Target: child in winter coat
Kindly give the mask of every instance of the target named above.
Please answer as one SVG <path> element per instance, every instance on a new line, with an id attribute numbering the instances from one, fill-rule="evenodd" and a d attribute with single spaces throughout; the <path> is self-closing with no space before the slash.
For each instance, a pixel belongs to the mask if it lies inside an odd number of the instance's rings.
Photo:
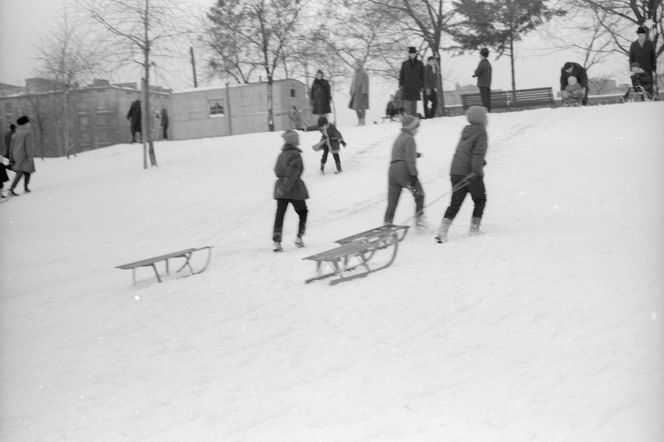
<path id="1" fill-rule="evenodd" d="M 582 105 L 582 100 L 585 94 L 585 90 L 583 86 L 579 84 L 577 78 L 574 76 L 569 76 L 567 79 L 567 85 L 564 90 L 562 95 L 566 103 L 571 104 L 578 105 Z"/>
<path id="2" fill-rule="evenodd" d="M 343 136 L 335 126 L 335 125 L 329 122 L 326 117 L 322 116 L 318 119 L 318 127 L 322 134 L 320 142 L 313 146 L 314 151 L 324 150 L 321 159 L 320 171 L 323 175 L 325 166 L 328 156 L 331 151 L 335 161 L 337 174 L 342 172 L 342 170 L 339 153 L 340 149 L 339 145 L 347 146 Z"/>
<path id="3" fill-rule="evenodd" d="M 417 152 L 414 137 L 417 132 L 420 122 L 419 118 L 405 114 L 402 118 L 402 128 L 401 132 L 393 144 L 388 175 L 388 203 L 384 218 L 384 224 L 388 225 L 392 223 L 402 190 L 406 188 L 410 190 L 415 200 L 415 206 L 416 226 L 423 227 L 424 203 L 424 194 L 422 186 L 418 178 L 418 171 L 416 165 L 416 159 L 420 156 Z"/>
<path id="4" fill-rule="evenodd" d="M 280 252 L 284 251 L 281 245 L 284 216 L 289 203 L 292 204 L 299 218 L 298 231 L 295 243 L 296 247 L 305 247 L 302 238 L 305 232 L 308 209 L 305 201 L 309 196 L 306 186 L 301 178 L 304 168 L 300 149 L 298 148 L 299 142 L 299 137 L 297 132 L 293 130 L 286 130 L 282 135 L 284 142 L 281 153 L 278 157 L 274 170 L 277 177 L 274 189 L 274 197 L 277 201 L 277 207 L 273 231 L 274 252 Z"/>
<path id="5" fill-rule="evenodd" d="M 471 194 L 474 205 L 471 222 L 470 235 L 480 234 L 479 228 L 486 202 L 486 192 L 483 177 L 483 170 L 488 144 L 488 139 L 486 130 L 487 122 L 486 108 L 478 106 L 471 106 L 466 113 L 467 120 L 470 124 L 464 127 L 452 161 L 450 176 L 451 174 L 452 191 L 451 202 L 444 215 L 436 240 L 440 244 L 448 241 L 448 231 L 464 200 L 467 193 Z"/>

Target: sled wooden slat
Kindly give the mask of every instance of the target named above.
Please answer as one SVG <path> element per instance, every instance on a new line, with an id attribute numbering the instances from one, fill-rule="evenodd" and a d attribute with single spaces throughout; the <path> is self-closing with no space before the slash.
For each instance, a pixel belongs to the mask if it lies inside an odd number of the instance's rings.
<path id="1" fill-rule="evenodd" d="M 133 284 L 136 280 L 136 269 L 142 267 L 152 267 L 158 281 L 162 283 L 162 277 L 157 267 L 158 263 L 163 262 L 166 275 L 170 275 L 170 268 L 169 261 L 173 259 L 184 259 L 184 263 L 173 273 L 178 273 L 187 267 L 192 275 L 203 272 L 209 265 L 211 258 L 211 246 L 196 248 L 190 248 L 133 262 L 117 266 L 116 268 L 125 270 L 130 268 L 132 271 Z M 208 252 L 206 263 L 200 270 L 194 270 L 191 261 L 192 256 L 197 252 L 202 250 L 207 250 Z"/>
<path id="2" fill-rule="evenodd" d="M 402 226 L 390 225 L 368 230 L 336 241 L 340 246 L 302 259 L 315 261 L 317 276 L 305 280 L 306 284 L 316 280 L 337 277 L 330 281 L 330 285 L 366 276 L 370 273 L 390 266 L 396 257 L 399 243 L 405 236 L 409 226 Z M 392 249 L 387 263 L 373 265 L 371 261 L 379 250 Z M 323 274 L 322 269 L 324 265 L 331 267 L 331 272 Z M 353 272 L 350 276 L 347 272 Z"/>

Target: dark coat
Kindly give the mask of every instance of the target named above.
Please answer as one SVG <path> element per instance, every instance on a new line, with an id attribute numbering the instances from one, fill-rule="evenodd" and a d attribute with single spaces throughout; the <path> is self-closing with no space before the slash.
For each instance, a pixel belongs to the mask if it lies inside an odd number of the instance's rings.
<path id="1" fill-rule="evenodd" d="M 451 168 L 450 175 L 460 175 L 465 176 L 473 172 L 481 177 L 484 176 L 483 172 L 483 168 L 486 163 L 485 158 L 488 146 L 488 139 L 485 124 L 486 114 L 482 111 L 477 111 L 477 113 L 468 117 L 470 124 L 464 127 L 453 158 Z"/>
<path id="2" fill-rule="evenodd" d="M 312 111 L 312 113 L 318 115 L 327 114 L 331 112 L 330 105 L 331 97 L 330 86 L 328 81 L 324 79 L 315 79 L 311 87 L 310 96 Z"/>
<path id="3" fill-rule="evenodd" d="M 477 67 L 474 73 L 474 76 L 477 77 L 477 87 L 488 87 L 490 88 L 492 80 L 492 67 L 490 63 L 486 58 L 482 58 Z"/>
<path id="4" fill-rule="evenodd" d="M 167 110 L 164 107 L 161 112 L 161 126 L 164 127 L 168 127 L 169 123 L 169 119 Z"/>
<path id="5" fill-rule="evenodd" d="M 27 173 L 31 173 L 35 172 L 34 158 L 35 152 L 35 147 L 32 132 L 30 128 L 23 126 L 19 126 L 16 131 L 11 140 L 11 144 L 12 158 L 14 162 L 12 169 L 17 172 L 22 171 Z"/>
<path id="6" fill-rule="evenodd" d="M 399 85 L 403 92 L 402 100 L 417 101 L 421 99 L 421 92 L 424 87 L 424 83 L 425 71 L 423 63 L 416 58 L 412 60 L 410 59 L 403 62 L 401 67 L 399 79 Z"/>
<path id="7" fill-rule="evenodd" d="M 425 68 L 424 89 L 429 89 L 433 91 L 437 91 L 437 74 L 430 65 L 426 65 Z"/>
<path id="8" fill-rule="evenodd" d="M 564 68 L 561 70 L 561 74 L 560 81 L 561 91 L 565 89 L 567 85 L 567 81 L 568 77 L 573 76 L 577 78 L 578 83 L 588 90 L 588 78 L 587 74 L 586 69 L 577 63 L 572 63 L 572 70 L 569 74 Z"/>
<path id="9" fill-rule="evenodd" d="M 639 65 L 652 80 L 653 71 L 656 71 L 656 64 L 655 49 L 652 41 L 646 40 L 642 48 L 638 41 L 633 42 L 630 47 L 629 56 L 630 70 L 633 63 L 638 63 Z"/>
<path id="10" fill-rule="evenodd" d="M 131 105 L 126 118 L 130 120 L 131 130 L 133 133 L 142 131 L 142 120 L 141 105 L 139 100 L 135 100 Z"/>
<path id="11" fill-rule="evenodd" d="M 277 177 L 274 189 L 274 199 L 281 199 L 302 200 L 307 199 L 309 195 L 305 184 L 301 178 L 304 168 L 300 149 L 289 144 L 282 146 L 282 151 L 278 157 L 274 170 Z"/>
<path id="12" fill-rule="evenodd" d="M 323 148 L 327 146 L 330 152 L 334 153 L 338 153 L 340 150 L 340 143 L 346 144 L 342 135 L 333 123 L 329 123 L 327 129 L 321 128 L 322 137 L 318 144 Z"/>

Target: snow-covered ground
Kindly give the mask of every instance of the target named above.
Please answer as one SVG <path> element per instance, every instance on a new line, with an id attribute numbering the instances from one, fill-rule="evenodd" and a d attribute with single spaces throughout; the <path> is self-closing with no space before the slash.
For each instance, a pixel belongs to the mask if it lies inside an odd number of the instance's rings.
<path id="1" fill-rule="evenodd" d="M 432 234 L 408 233 L 391 268 L 332 287 L 323 280 L 304 285 L 316 266 L 302 257 L 334 247 L 334 240 L 381 224 L 386 202 L 386 176 L 392 142 L 400 130 L 397 123 L 341 128 L 349 144 L 342 152 L 343 175 L 318 175 L 319 155 L 309 147 L 319 139 L 315 132 L 301 135 L 310 213 L 305 250 L 292 245 L 297 221 L 291 207 L 287 213 L 283 255 L 271 252 L 273 165 L 281 146 L 279 134 L 271 133 L 155 144 L 160 167 L 143 171 L 139 145 L 118 145 L 68 159 L 38 160 L 31 192 L 0 205 L 0 441 L 557 441 L 664 441 L 664 335 L 663 331 L 664 257 L 664 103 L 638 103 L 598 107 L 546 109 L 490 115 L 486 179 L 488 202 L 483 223 L 484 236 L 467 237 L 472 202 L 468 199 L 452 227 L 449 244 L 435 245 Z M 464 117 L 424 121 L 417 139 L 429 224 L 437 225 L 448 202 L 448 169 Z M 157 283 L 150 269 L 139 269 L 135 286 L 130 271 L 114 269 L 120 264 L 184 248 L 214 245 L 212 263 L 204 274 Z M 395 221 L 409 220 L 415 207 L 410 194 L 403 193 Z"/>

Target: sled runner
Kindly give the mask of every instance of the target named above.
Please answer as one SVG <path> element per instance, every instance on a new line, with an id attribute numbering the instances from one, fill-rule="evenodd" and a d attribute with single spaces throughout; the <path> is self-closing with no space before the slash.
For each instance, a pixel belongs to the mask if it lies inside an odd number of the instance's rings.
<path id="1" fill-rule="evenodd" d="M 391 225 L 380 226 L 336 241 L 340 246 L 302 259 L 315 261 L 317 276 L 307 279 L 304 283 L 309 283 L 313 281 L 333 277 L 337 278 L 330 280 L 330 285 L 366 276 L 370 273 L 389 267 L 396 257 L 399 242 L 405 237 L 409 226 Z M 379 262 L 374 258 L 378 255 L 387 255 L 387 261 Z M 330 266 L 332 271 L 328 273 L 322 273 L 323 264 Z M 355 272 L 350 275 L 345 274 L 348 272 Z M 385 250 L 385 254 L 379 253 Z"/>
<path id="2" fill-rule="evenodd" d="M 158 281 L 162 282 L 162 274 L 160 275 L 156 264 L 160 262 L 165 262 L 165 274 L 170 276 L 169 260 L 174 259 L 184 259 L 182 266 L 173 273 L 178 273 L 188 267 L 191 275 L 202 273 L 209 265 L 211 258 L 211 246 L 206 246 L 199 248 L 191 248 L 178 251 L 122 265 L 115 267 L 119 269 L 132 269 L 132 278 L 134 285 L 136 282 L 136 269 L 140 267 L 152 267 L 156 276 Z M 192 257 L 197 251 L 208 250 L 207 258 L 203 267 L 198 270 L 194 269 L 191 262 Z"/>

